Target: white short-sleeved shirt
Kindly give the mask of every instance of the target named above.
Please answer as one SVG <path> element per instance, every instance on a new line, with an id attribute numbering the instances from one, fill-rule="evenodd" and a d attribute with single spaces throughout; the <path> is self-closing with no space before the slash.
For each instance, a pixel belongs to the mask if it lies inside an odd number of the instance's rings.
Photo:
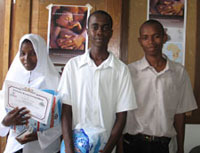
<path id="1" fill-rule="evenodd" d="M 167 60 L 166 68 L 161 72 L 157 72 L 152 66 L 151 67 L 145 57 L 140 60 L 128 65 L 132 78 L 135 90 L 136 96 L 136 100 L 138 105 L 138 109 L 133 111 L 128 112 L 128 116 L 127 120 L 126 131 L 130 134 L 135 134 L 140 133 L 157 136 L 165 136 L 172 137 L 176 135 L 175 129 L 173 125 L 175 113 L 176 114 L 187 112 L 196 109 L 197 105 L 194 96 L 189 77 L 184 67 L 180 64 L 171 61 L 164 56 Z"/>
<path id="2" fill-rule="evenodd" d="M 137 107 L 135 99 L 135 95 L 134 90 L 132 84 L 131 77 L 127 66 L 119 60 L 111 53 L 109 53 L 109 57 L 100 65 L 96 66 L 94 62 L 90 57 L 88 51 L 83 55 L 72 58 L 66 65 L 64 69 L 58 89 L 58 91 L 62 98 L 62 103 L 67 104 L 72 106 L 73 116 L 73 129 L 78 124 L 88 124 L 92 126 L 98 127 L 105 128 L 109 137 L 116 118 L 116 113 L 131 110 Z"/>

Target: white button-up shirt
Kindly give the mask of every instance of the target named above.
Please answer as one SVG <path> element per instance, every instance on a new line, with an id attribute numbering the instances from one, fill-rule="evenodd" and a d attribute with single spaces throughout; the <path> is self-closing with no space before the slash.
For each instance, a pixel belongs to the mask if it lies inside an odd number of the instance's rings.
<path id="1" fill-rule="evenodd" d="M 144 58 L 131 64 L 128 66 L 131 73 L 136 95 L 137 105 L 138 103 L 138 109 L 133 111 L 128 112 L 127 124 L 126 129 L 129 134 L 135 134 L 140 133 L 157 136 L 165 136 L 172 137 L 176 134 L 174 126 L 173 127 L 175 113 L 176 114 L 187 112 L 197 108 L 196 102 L 193 93 L 189 77 L 184 67 L 180 64 L 171 61 L 167 59 L 167 63 L 165 69 L 160 72 L 158 72 L 151 66 L 149 64 L 145 57 Z"/>
<path id="2" fill-rule="evenodd" d="M 109 53 L 109 57 L 100 65 L 96 66 L 94 62 L 90 57 L 88 51 L 85 54 L 74 58 L 69 61 L 66 65 L 63 72 L 58 90 L 62 98 L 62 103 L 67 104 L 72 106 L 73 116 L 73 129 L 78 124 L 88 124 L 92 126 L 99 127 L 106 129 L 108 138 L 109 137 L 116 118 L 116 113 L 131 110 L 136 108 L 135 94 L 132 85 L 131 77 L 127 66 L 119 60 L 111 53 Z"/>

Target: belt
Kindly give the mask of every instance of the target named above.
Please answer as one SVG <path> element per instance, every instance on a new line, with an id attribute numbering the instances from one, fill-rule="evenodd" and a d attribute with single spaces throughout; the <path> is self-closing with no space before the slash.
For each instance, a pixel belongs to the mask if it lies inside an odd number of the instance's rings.
<path id="1" fill-rule="evenodd" d="M 161 137 L 154 136 L 138 133 L 140 134 L 133 135 L 127 134 L 126 133 L 124 137 L 125 141 L 131 142 L 130 143 L 135 141 L 138 140 L 149 142 L 154 142 L 165 143 L 169 143 L 171 139 L 172 138 L 167 137 L 163 137 L 165 136 Z"/>

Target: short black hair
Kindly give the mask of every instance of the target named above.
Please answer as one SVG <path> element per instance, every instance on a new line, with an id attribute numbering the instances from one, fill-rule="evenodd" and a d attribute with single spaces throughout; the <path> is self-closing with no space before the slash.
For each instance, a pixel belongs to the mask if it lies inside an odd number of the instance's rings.
<path id="1" fill-rule="evenodd" d="M 91 13 L 88 19 L 88 23 L 87 24 L 89 28 L 89 24 L 91 17 L 97 14 L 105 15 L 108 19 L 110 23 L 112 29 L 113 23 L 113 21 L 111 16 L 106 12 L 102 10 L 96 10 L 98 11 L 93 11 L 95 12 Z"/>
<path id="2" fill-rule="evenodd" d="M 139 31 L 141 35 L 141 32 L 142 28 L 146 25 L 155 25 L 159 27 L 161 31 L 161 34 L 164 35 L 165 33 L 164 27 L 163 26 L 160 22 L 156 20 L 151 19 L 146 21 L 145 21 L 140 27 Z"/>

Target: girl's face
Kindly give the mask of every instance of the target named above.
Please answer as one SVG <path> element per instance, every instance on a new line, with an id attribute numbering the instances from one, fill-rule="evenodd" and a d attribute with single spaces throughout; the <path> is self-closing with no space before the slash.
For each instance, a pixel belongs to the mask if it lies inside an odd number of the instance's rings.
<path id="1" fill-rule="evenodd" d="M 37 56 L 33 47 L 32 43 L 30 42 L 23 42 L 21 46 L 20 55 L 20 60 L 23 65 L 24 66 L 26 70 L 30 71 L 34 69 L 36 67 L 37 63 Z"/>

